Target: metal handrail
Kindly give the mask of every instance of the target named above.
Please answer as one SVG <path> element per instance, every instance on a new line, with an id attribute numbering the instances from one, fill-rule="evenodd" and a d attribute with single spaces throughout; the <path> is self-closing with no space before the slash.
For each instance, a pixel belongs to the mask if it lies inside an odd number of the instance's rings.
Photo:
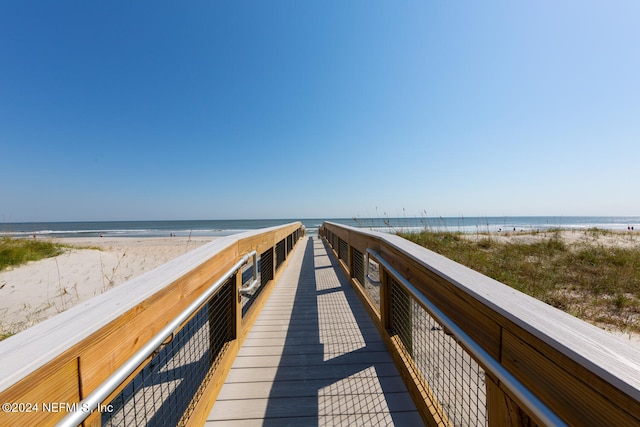
<path id="1" fill-rule="evenodd" d="M 253 280 L 251 284 L 246 287 L 241 287 L 238 291 L 240 295 L 250 294 L 259 284 L 258 277 L 257 252 L 253 250 L 252 254 L 253 262 Z"/>
<path id="2" fill-rule="evenodd" d="M 368 251 L 365 255 L 365 277 L 370 283 L 374 285 L 379 286 L 381 285 L 381 281 L 379 280 L 377 281 L 372 279 L 369 273 L 370 267 L 369 255 Z M 380 275 L 379 278 L 380 279 Z"/>
<path id="3" fill-rule="evenodd" d="M 56 426 L 61 427 L 76 427 L 81 423 L 139 367 L 144 361 L 163 345 L 167 340 L 187 319 L 207 302 L 223 284 L 253 257 L 257 255 L 256 251 L 253 251 L 243 257 L 201 295 L 195 300 L 150 340 L 118 369 L 76 406 L 74 411 L 66 415 Z"/>
<path id="4" fill-rule="evenodd" d="M 366 252 L 374 257 L 396 280 L 400 282 L 423 307 L 439 322 L 455 336 L 459 343 L 471 353 L 482 366 L 494 375 L 537 417 L 547 426 L 564 426 L 568 425 L 550 409 L 534 394 L 497 361 L 444 313 L 420 292 L 376 252 L 368 247 Z"/>

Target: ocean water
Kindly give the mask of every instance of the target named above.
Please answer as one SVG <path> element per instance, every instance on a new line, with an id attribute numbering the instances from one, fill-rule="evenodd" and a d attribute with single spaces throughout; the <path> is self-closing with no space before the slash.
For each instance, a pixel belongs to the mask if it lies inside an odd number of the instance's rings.
<path id="1" fill-rule="evenodd" d="M 477 217 L 401 218 L 350 218 L 300 219 L 310 235 L 315 234 L 324 220 L 361 228 L 385 232 L 399 232 L 424 230 L 464 232 L 468 233 L 518 230 L 545 230 L 554 228 L 573 229 L 579 230 L 593 228 L 612 230 L 625 230 L 632 225 L 636 231 L 640 232 L 640 217 L 589 217 L 524 216 L 520 217 Z M 29 237 L 35 234 L 40 237 L 97 237 L 101 235 L 105 237 L 167 237 L 173 234 L 179 236 L 224 236 L 251 230 L 285 224 L 299 220 L 295 219 L 258 219 L 254 220 L 182 220 L 160 221 L 117 221 L 95 222 L 44 222 L 0 223 L 0 236 Z"/>
<path id="2" fill-rule="evenodd" d="M 508 231 L 527 231 L 557 229 L 584 230 L 594 228 L 609 230 L 626 230 L 632 226 L 640 232 L 640 217 L 601 216 L 597 217 L 589 216 L 572 216 L 568 217 L 554 216 L 521 216 L 517 217 L 472 217 L 404 218 L 360 220 L 361 225 L 366 227 L 369 222 L 373 228 L 380 231 L 391 232 L 418 231 L 424 230 L 461 232 L 466 233 Z"/>
<path id="3" fill-rule="evenodd" d="M 577 230 L 595 228 L 610 230 L 624 230 L 632 226 L 640 233 L 640 217 L 588 217 L 524 216 L 520 217 L 469 217 L 425 218 L 350 218 L 300 219 L 309 234 L 315 234 L 324 220 L 366 229 L 393 233 L 418 230 L 451 231 L 467 233 L 493 231 L 528 230 L 545 230 L 553 228 L 573 229 Z M 101 235 L 105 237 L 168 237 L 172 234 L 178 236 L 226 236 L 245 231 L 285 224 L 299 220 L 293 219 L 244 219 L 238 220 L 133 221 L 60 222 L 40 222 L 0 223 L 0 236 L 27 237 L 34 235 L 45 237 L 97 237 Z"/>

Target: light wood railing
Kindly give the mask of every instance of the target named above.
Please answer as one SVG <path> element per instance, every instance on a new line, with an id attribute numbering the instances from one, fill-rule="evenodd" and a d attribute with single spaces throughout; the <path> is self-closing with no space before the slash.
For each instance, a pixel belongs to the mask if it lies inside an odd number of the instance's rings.
<path id="1" fill-rule="evenodd" d="M 300 222 L 219 238 L 172 261 L 18 334 L 0 342 L 0 403 L 4 404 L 0 413 L 0 426 L 54 425 L 87 396 L 198 297 L 209 285 L 217 280 L 243 256 L 255 250 L 263 260 L 260 271 L 262 285 L 249 309 L 242 310 L 238 289 L 242 284 L 242 270 L 236 274 L 224 316 L 230 317 L 224 321 L 231 326 L 230 337 L 212 364 L 210 375 L 200 399 L 190 404 L 189 416 L 179 422 L 189 425 L 202 425 L 213 403 L 239 348 L 287 261 L 289 252 L 305 232 Z M 101 425 L 101 414 L 99 409 L 88 417 L 84 425 Z M 111 394 L 110 398 L 118 394 L 133 377 L 143 369 L 144 363 Z M 102 407 L 108 407 L 108 398 Z"/>
<path id="2" fill-rule="evenodd" d="M 377 326 L 428 425 L 480 425 L 503 426 L 539 425 L 552 424 L 582 426 L 640 426 L 640 351 L 617 337 L 476 272 L 397 236 L 325 222 L 318 232 L 331 247 L 352 284 Z M 466 336 L 497 364 L 497 368 L 530 394 L 535 407 L 527 406 L 521 393 L 506 382 L 506 378 L 478 358 L 457 334 Z M 440 313 L 452 320 L 460 331 L 451 331 L 437 322 L 424 301 L 430 301 Z M 451 370 L 460 365 L 465 372 L 431 372 L 439 357 Z M 366 278 L 368 268 L 380 270 L 375 278 Z M 445 374 L 455 378 L 449 383 L 440 383 Z M 462 355 L 455 354 L 456 345 L 468 352 Z M 443 346 L 444 356 L 431 346 Z M 471 398 L 470 388 L 479 388 Z M 478 382 L 473 375 L 484 377 Z"/>

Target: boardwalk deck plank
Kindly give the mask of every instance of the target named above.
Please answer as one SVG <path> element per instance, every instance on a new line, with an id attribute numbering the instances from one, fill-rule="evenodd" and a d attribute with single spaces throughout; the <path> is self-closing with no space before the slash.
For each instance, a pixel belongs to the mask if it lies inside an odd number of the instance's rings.
<path id="1" fill-rule="evenodd" d="M 370 425 L 421 425 L 422 421 L 376 329 L 355 295 L 348 282 L 328 255 L 323 242 L 316 238 L 307 238 L 290 254 L 291 258 L 288 265 L 242 346 L 207 421 L 207 427 L 268 425 L 275 426 Z"/>
<path id="2" fill-rule="evenodd" d="M 229 400 L 255 399 L 273 397 L 286 397 L 291 395 L 302 396 L 308 395 L 317 396 L 317 390 L 322 388 L 327 383 L 323 380 L 310 380 L 305 383 L 298 381 L 290 381 L 287 388 L 278 389 L 272 392 L 272 382 L 232 383 L 226 384 L 224 389 L 220 394 L 218 398 L 220 401 Z M 385 391 L 388 393 L 404 393 L 406 389 L 404 384 L 399 377 L 389 377 L 385 379 Z M 351 379 L 353 390 L 366 389 L 368 378 Z"/>

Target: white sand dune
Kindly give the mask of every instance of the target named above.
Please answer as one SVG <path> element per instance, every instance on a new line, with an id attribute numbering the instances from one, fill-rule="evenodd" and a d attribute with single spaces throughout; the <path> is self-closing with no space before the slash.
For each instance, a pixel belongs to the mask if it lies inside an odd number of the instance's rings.
<path id="1" fill-rule="evenodd" d="M 0 333 L 16 333 L 110 289 L 145 272 L 153 269 L 215 238 L 209 237 L 174 237 L 170 238 L 79 238 L 57 239 L 56 242 L 79 246 L 91 247 L 94 249 L 67 249 L 62 255 L 33 262 L 11 269 L 0 272 Z"/>

